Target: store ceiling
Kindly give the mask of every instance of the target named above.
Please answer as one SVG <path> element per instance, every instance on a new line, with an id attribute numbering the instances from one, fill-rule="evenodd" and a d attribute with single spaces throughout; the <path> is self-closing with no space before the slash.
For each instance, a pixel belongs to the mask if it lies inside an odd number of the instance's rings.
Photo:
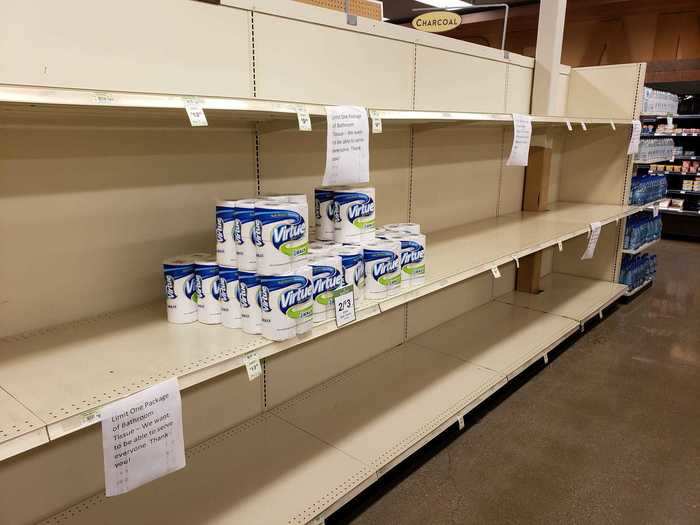
<path id="1" fill-rule="evenodd" d="M 408 22 L 417 15 L 425 11 L 414 11 L 414 9 L 424 9 L 433 7 L 426 3 L 415 0 L 383 0 L 384 10 L 384 17 L 389 19 L 390 22 L 401 23 Z M 471 12 L 470 13 L 491 9 L 487 4 L 502 3 L 506 3 L 511 6 L 531 4 L 539 3 L 539 0 L 507 0 L 503 1 L 495 0 L 469 0 L 473 7 L 458 11 L 455 11 L 461 14 Z M 436 6 L 434 10 L 440 10 Z"/>

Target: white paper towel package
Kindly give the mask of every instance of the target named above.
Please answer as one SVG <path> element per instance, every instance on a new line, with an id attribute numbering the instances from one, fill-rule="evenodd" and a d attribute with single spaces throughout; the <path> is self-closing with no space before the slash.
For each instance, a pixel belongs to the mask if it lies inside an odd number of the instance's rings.
<path id="1" fill-rule="evenodd" d="M 240 305 L 238 301 L 238 294 L 237 290 L 238 284 L 238 272 L 237 268 L 224 266 L 219 265 L 219 297 L 221 309 L 221 320 L 224 327 L 231 328 L 241 328 L 242 324 Z"/>
<path id="2" fill-rule="evenodd" d="M 311 258 L 308 262 L 312 269 L 313 291 L 313 319 L 314 323 L 319 323 L 329 319 L 333 318 L 334 307 L 333 302 L 333 291 L 342 286 L 343 279 L 342 272 L 342 262 L 340 257 L 332 255 Z"/>
<path id="3" fill-rule="evenodd" d="M 196 285 L 196 293 L 197 313 L 198 321 L 204 324 L 221 324 L 221 310 L 219 300 L 220 291 L 219 284 L 219 268 L 214 255 L 196 259 L 194 266 Z"/>
<path id="4" fill-rule="evenodd" d="M 315 188 L 314 192 L 315 202 L 315 216 L 316 238 L 319 240 L 334 240 L 334 214 L 333 210 L 334 200 L 334 192 L 332 189 L 320 188 Z"/>
<path id="5" fill-rule="evenodd" d="M 313 294 L 312 269 L 307 265 L 296 267 L 291 273 L 272 276 L 260 276 L 261 331 L 263 336 L 271 340 L 278 341 L 286 340 L 311 329 L 313 314 Z"/>
<path id="6" fill-rule="evenodd" d="M 363 247 L 347 245 L 337 249 L 335 255 L 340 256 L 343 269 L 343 286 L 352 284 L 354 287 L 354 297 L 356 301 L 362 299 L 364 295 L 365 279 L 365 274 L 363 252 Z"/>
<path id="7" fill-rule="evenodd" d="M 243 271 L 239 269 L 238 277 L 239 277 L 237 290 L 238 298 L 241 310 L 241 322 L 243 331 L 250 334 L 261 334 L 261 315 L 260 300 L 259 296 L 260 292 L 260 282 L 257 273 Z"/>
<path id="8" fill-rule="evenodd" d="M 379 239 L 363 245 L 363 256 L 365 267 L 365 295 L 366 299 L 378 300 L 386 298 L 399 292 L 401 284 L 401 270 L 400 266 L 401 246 L 400 241 Z"/>
<path id="9" fill-rule="evenodd" d="M 224 200 L 216 202 L 216 226 L 215 230 L 216 238 L 216 254 L 218 264 L 233 267 L 237 267 L 236 246 L 234 238 L 234 214 L 236 201 L 232 200 Z"/>
<path id="10" fill-rule="evenodd" d="M 165 286 L 167 320 L 172 323 L 180 324 L 191 323 L 197 321 L 197 305 L 194 299 L 196 292 L 196 282 L 194 268 L 194 259 L 190 256 L 180 256 L 166 259 L 163 263 Z"/>
<path id="11" fill-rule="evenodd" d="M 239 271 L 256 272 L 256 249 L 252 237 L 252 233 L 254 225 L 254 211 L 255 199 L 243 199 L 237 201 L 234 210 L 234 237 L 236 245 L 236 250 L 237 266 Z"/>
<path id="12" fill-rule="evenodd" d="M 401 258 L 400 262 L 401 272 L 401 288 L 407 288 L 423 284 L 425 281 L 425 260 L 426 238 L 425 234 L 419 234 L 403 233 L 395 231 L 390 231 L 380 235 L 380 238 L 395 241 L 399 241 L 401 245 Z"/>
<path id="13" fill-rule="evenodd" d="M 308 209 L 306 205 L 294 202 L 267 201 L 256 201 L 254 211 L 254 221 L 253 238 L 256 249 L 256 272 L 261 275 L 276 275 L 290 272 L 294 263 L 304 260 L 308 253 L 308 230 L 307 225 Z"/>
<path id="14" fill-rule="evenodd" d="M 336 242 L 369 242 L 374 238 L 375 228 L 375 188 L 365 187 L 367 188 L 334 189 L 334 201 L 333 205 L 334 221 L 334 238 Z"/>

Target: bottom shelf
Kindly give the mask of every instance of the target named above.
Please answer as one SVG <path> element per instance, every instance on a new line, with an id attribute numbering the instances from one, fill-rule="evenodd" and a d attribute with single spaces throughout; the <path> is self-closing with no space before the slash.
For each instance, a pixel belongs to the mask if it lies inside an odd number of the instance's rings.
<path id="1" fill-rule="evenodd" d="M 570 275 L 551 273 L 542 279 L 542 286 L 544 291 L 538 294 L 532 294 L 514 291 L 497 298 L 498 301 L 569 318 L 583 324 L 622 296 L 628 290 L 625 285 L 611 282 L 588 279 Z"/>
<path id="2" fill-rule="evenodd" d="M 97 495 L 47 520 L 46 523 L 119 524 L 132 521 L 145 524 L 304 523 L 322 520 L 476 406 L 578 329 L 579 321 L 494 300 L 378 356 L 262 414 L 189 450 L 186 468 L 115 499 Z M 606 298 L 596 281 L 585 280 L 597 293 L 595 302 L 587 293 L 584 310 L 600 307 L 618 289 L 605 282 Z M 564 290 L 576 294 L 586 287 L 563 287 L 556 276 L 561 301 L 568 305 L 584 299 L 564 301 Z M 485 326 L 497 326 L 499 330 L 484 330 Z"/>
<path id="3" fill-rule="evenodd" d="M 646 279 L 643 284 L 633 289 L 626 291 L 624 294 L 625 297 L 632 297 L 636 295 L 645 289 L 649 287 L 653 283 L 653 279 Z"/>

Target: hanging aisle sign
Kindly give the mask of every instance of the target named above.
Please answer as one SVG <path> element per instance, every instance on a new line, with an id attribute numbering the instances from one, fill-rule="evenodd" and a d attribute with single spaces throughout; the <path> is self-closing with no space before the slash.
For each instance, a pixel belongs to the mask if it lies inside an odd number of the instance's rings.
<path id="1" fill-rule="evenodd" d="M 106 496 L 113 496 L 125 493 L 160 477 L 185 467 L 185 459 L 180 391 L 177 379 L 174 378 L 107 405 L 101 411 L 101 422 Z"/>
<path id="2" fill-rule="evenodd" d="M 630 141 L 627 152 L 627 154 L 634 154 L 638 153 L 640 142 L 641 133 L 641 129 L 642 129 L 640 120 L 634 120 L 632 123 L 632 131 Z"/>
<path id="3" fill-rule="evenodd" d="M 325 171 L 322 184 L 328 186 L 369 183 L 369 123 L 366 108 L 353 106 L 326 106 L 327 120 L 327 150 Z"/>
<path id="4" fill-rule="evenodd" d="M 421 31 L 434 33 L 450 31 L 461 25 L 462 19 L 459 14 L 447 11 L 432 11 L 417 16 L 411 21 L 413 28 Z"/>
<path id="5" fill-rule="evenodd" d="M 528 166 L 528 161 L 530 144 L 532 132 L 532 125 L 530 115 L 513 114 L 513 122 L 514 126 L 513 141 L 511 152 L 506 164 L 508 166 Z"/>

